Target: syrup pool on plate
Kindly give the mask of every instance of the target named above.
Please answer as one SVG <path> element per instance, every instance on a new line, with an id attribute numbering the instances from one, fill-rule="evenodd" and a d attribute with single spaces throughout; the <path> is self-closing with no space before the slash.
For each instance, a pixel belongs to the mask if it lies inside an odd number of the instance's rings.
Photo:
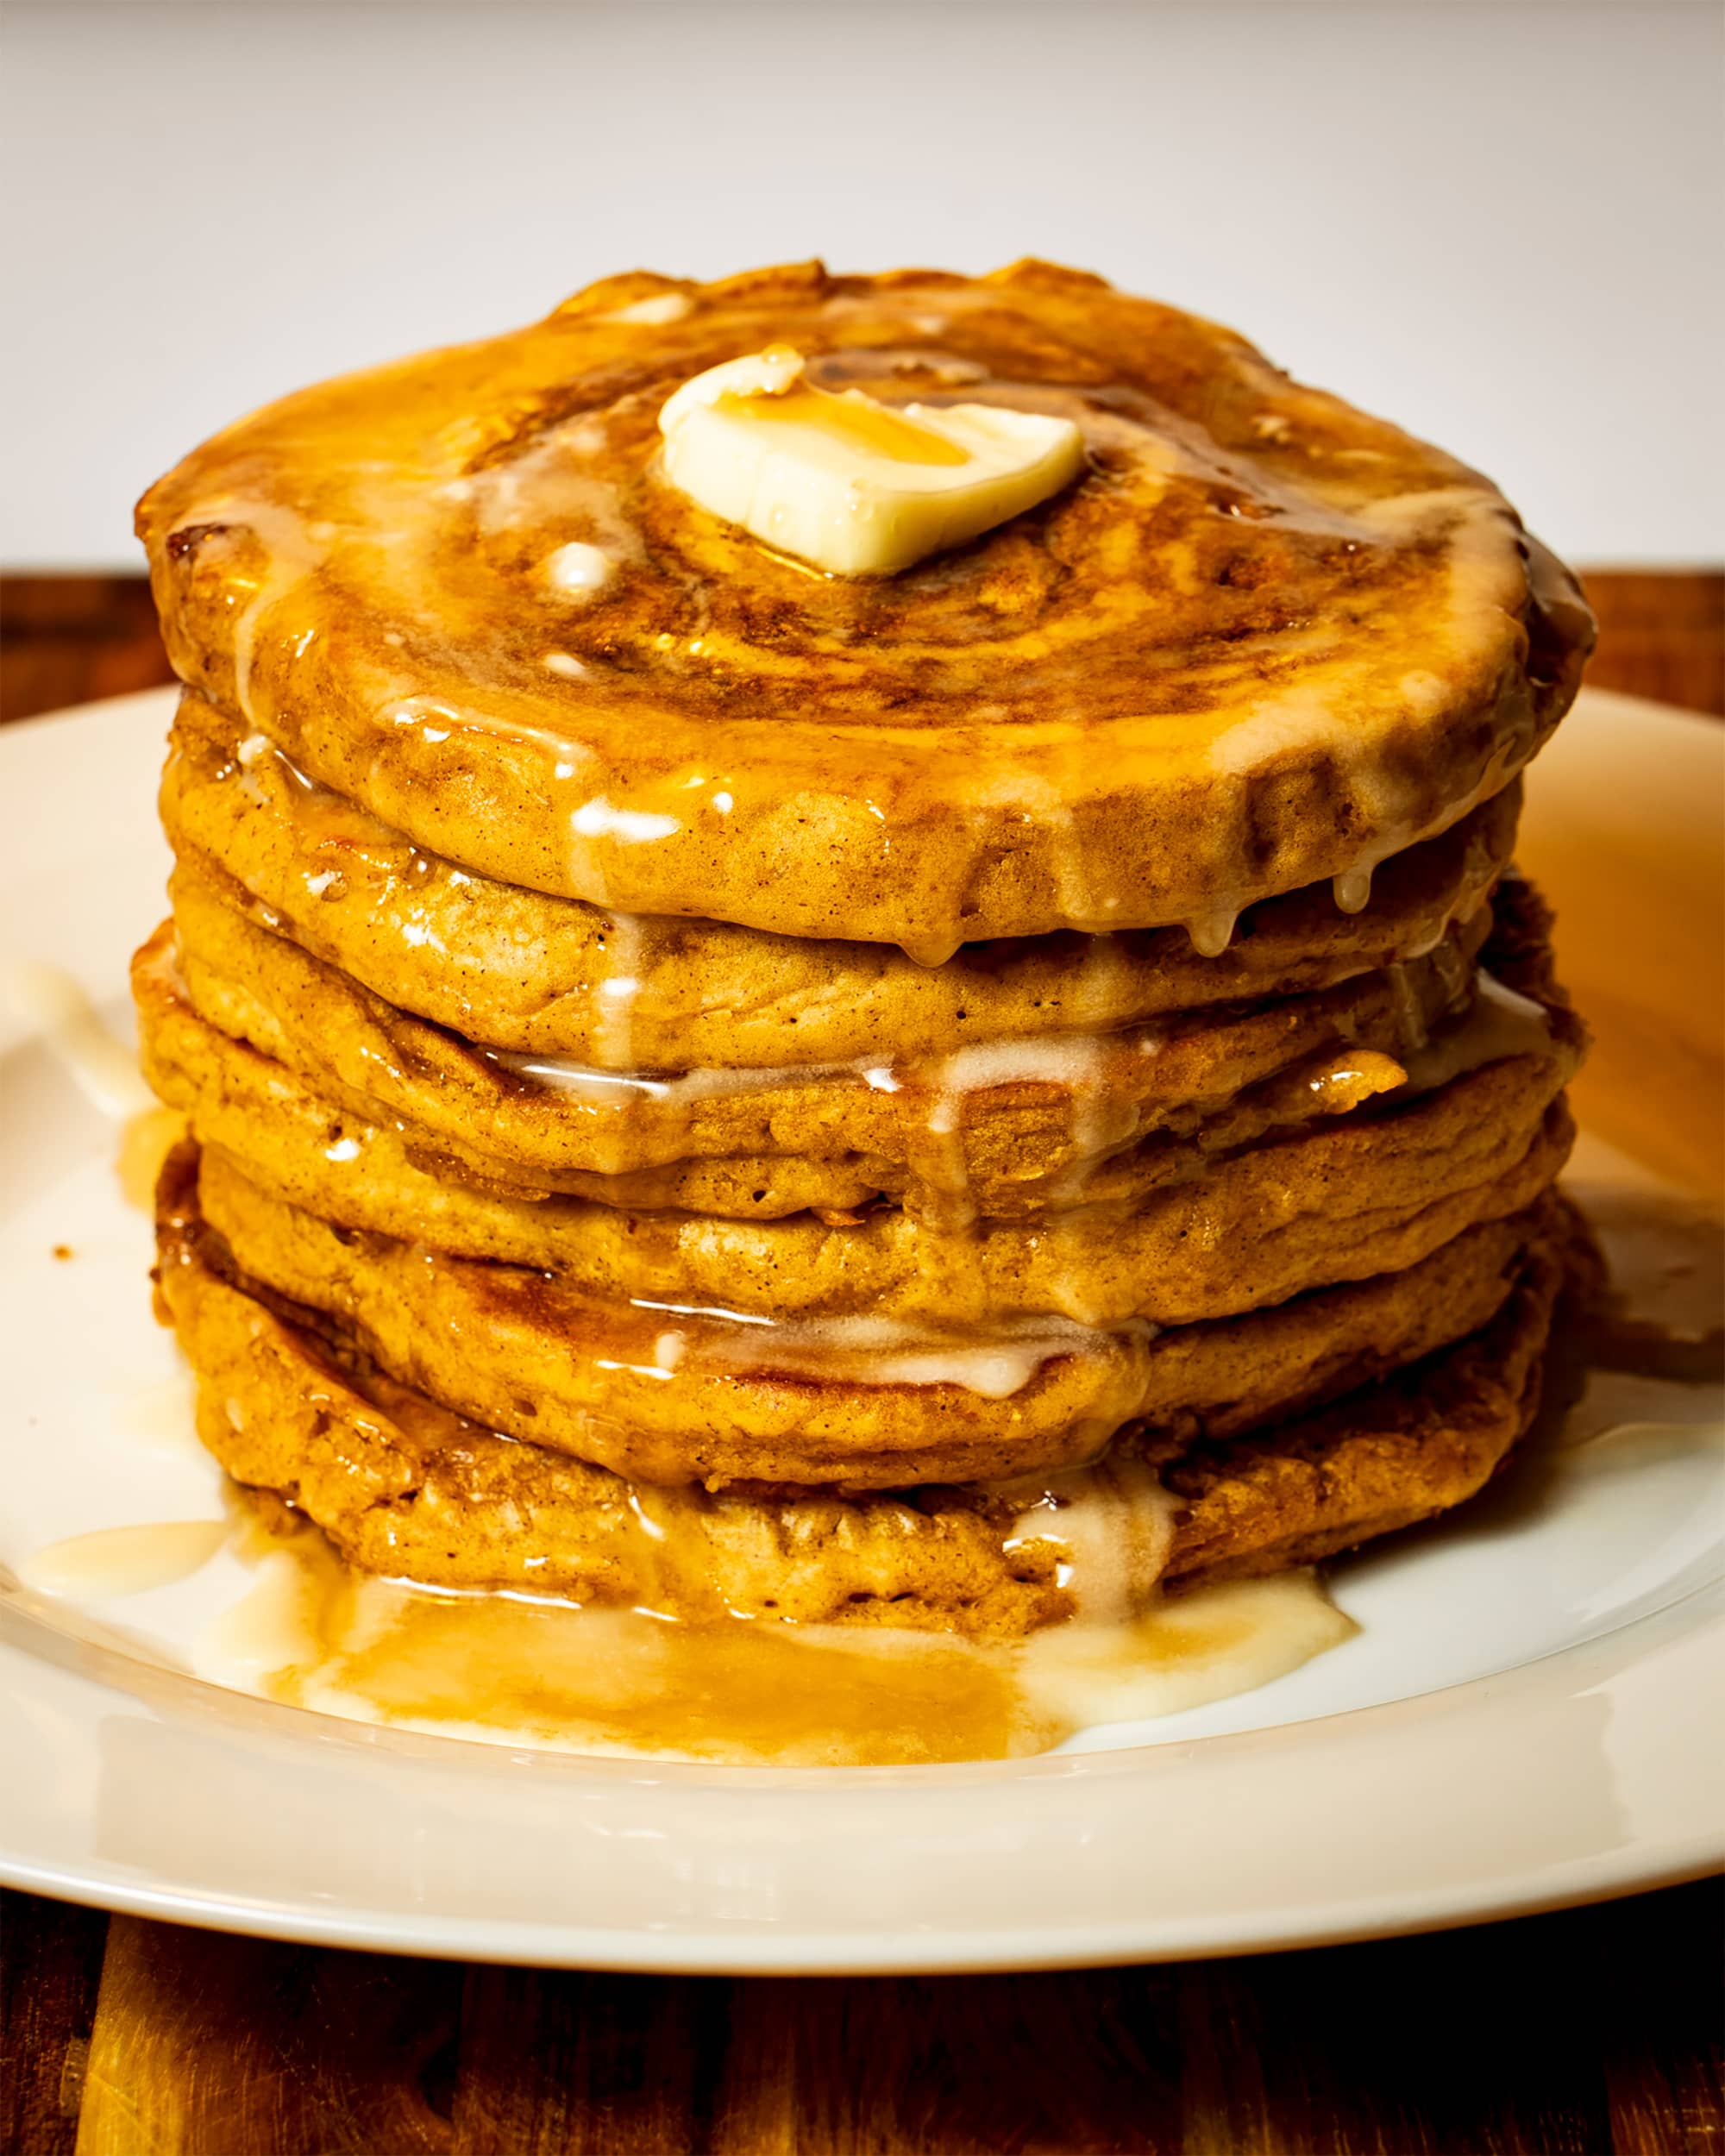
<path id="1" fill-rule="evenodd" d="M 1087 1725 L 1175 1712 L 1266 1683 L 1352 1632 L 1309 1571 L 1207 1589 L 1122 1620 L 1067 1623 L 1013 1645 L 977 1645 L 952 1636 L 883 1627 L 805 1626 L 724 1616 L 699 1623 L 512 1595 L 442 1593 L 352 1571 L 313 1529 L 275 1538 L 254 1532 L 257 1577 L 250 1593 L 207 1629 L 193 1652 L 198 1674 L 285 1702 L 360 1720 L 509 1744 L 528 1742 L 565 1750 L 788 1765 L 872 1765 L 1016 1758 L 1049 1750 Z"/>

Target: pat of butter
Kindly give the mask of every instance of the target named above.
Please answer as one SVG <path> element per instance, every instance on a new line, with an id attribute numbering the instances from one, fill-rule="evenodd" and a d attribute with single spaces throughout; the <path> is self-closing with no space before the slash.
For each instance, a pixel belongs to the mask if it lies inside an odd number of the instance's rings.
<path id="1" fill-rule="evenodd" d="M 806 381 L 801 355 L 779 346 L 716 367 L 686 382 L 660 412 L 664 477 L 703 507 L 775 548 L 831 572 L 853 575 L 895 573 L 941 548 L 957 545 L 1047 498 L 1077 476 L 1084 460 L 1082 436 L 1070 420 L 979 404 L 891 407 L 856 389 L 833 394 Z"/>

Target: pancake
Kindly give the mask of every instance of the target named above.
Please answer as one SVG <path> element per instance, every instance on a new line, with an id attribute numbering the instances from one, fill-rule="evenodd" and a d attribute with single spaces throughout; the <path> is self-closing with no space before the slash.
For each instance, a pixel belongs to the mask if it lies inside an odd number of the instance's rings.
<path id="1" fill-rule="evenodd" d="M 336 1227 L 267 1194 L 220 1153 L 207 1156 L 198 1189 L 202 1212 L 246 1277 L 328 1319 L 394 1378 L 499 1431 L 656 1484 L 758 1481 L 882 1487 L 1019 1474 L 1089 1460 L 1127 1420 L 1149 1414 L 1207 1416 L 1251 1392 L 1254 1332 L 1242 1320 L 1227 1337 L 1233 1356 L 1203 1359 L 1210 1390 L 1189 1400 L 1180 1389 L 1191 1355 L 1174 1347 L 1185 1326 L 1158 1333 L 1139 1320 L 1106 1329 L 1044 1315 L 965 1326 L 863 1316 L 774 1321 L 662 1300 L 631 1305 L 585 1293 L 543 1272 L 445 1257 L 417 1244 Z M 1555 1169 L 1550 1155 L 1536 1154 L 1528 1171 L 1500 1179 L 1465 1219 L 1501 1218 L 1535 1200 Z M 1335 1307 L 1300 1312 L 1305 1332 L 1293 1363 L 1327 1356 L 1336 1345 Z M 1427 1207 L 1390 1247 L 1415 1263 L 1449 1239 Z M 1320 1281 L 1370 1278 L 1369 1237 L 1357 1237 L 1345 1258 L 1318 1271 Z"/>
<path id="2" fill-rule="evenodd" d="M 1453 460 L 1283 376 L 1234 334 L 1071 271 L 1029 261 L 979 280 L 919 271 L 863 279 L 792 265 L 699 286 L 643 275 L 594 285 L 533 328 L 311 388 L 222 432 L 148 491 L 137 519 L 175 671 L 314 778 L 443 859 L 505 882 L 639 914 L 696 916 L 795 936 L 899 944 L 931 960 L 993 938 L 1191 924 L 1200 943 L 1221 948 L 1235 916 L 1264 899 L 1333 878 L 1352 904 L 1378 863 L 1459 821 L 1521 770 L 1570 702 L 1592 630 L 1574 586 L 1488 482 Z M 674 387 L 715 362 L 776 342 L 807 354 L 811 380 L 902 400 L 997 402 L 1070 417 L 1086 438 L 1088 471 L 1061 495 L 969 544 L 888 580 L 815 575 L 709 517 L 656 477 L 656 414 Z M 571 542 L 599 547 L 611 570 L 602 588 L 573 598 L 546 579 L 549 557 Z"/>
<path id="3" fill-rule="evenodd" d="M 1467 990 L 1470 961 L 1490 926 L 1489 913 L 1455 931 L 1429 956 L 1311 994 L 1105 1034 L 979 1045 L 929 1063 L 618 1080 L 541 1059 L 507 1059 L 401 1012 L 223 902 L 222 893 L 182 863 L 172 879 L 174 954 L 192 1006 L 219 1031 L 249 1042 L 370 1121 L 395 1124 L 420 1153 L 470 1163 L 480 1180 L 530 1190 L 571 1190 L 574 1176 L 616 1176 L 695 1158 L 794 1156 L 867 1163 L 875 1186 L 919 1212 L 952 1218 L 1044 1211 L 1189 1174 L 1191 1163 L 1281 1128 L 1341 1113 L 1403 1083 L 1405 1059 Z"/>
<path id="4" fill-rule="evenodd" d="M 1035 1501 L 1035 1487 L 857 1496 L 804 1492 L 641 1490 L 608 1471 L 484 1431 L 405 1389 L 279 1305 L 270 1307 L 216 1270 L 195 1209 L 195 1156 L 185 1150 L 164 1173 L 158 1288 L 198 1379 L 199 1429 L 214 1454 L 241 1482 L 280 1494 L 361 1568 L 451 1588 L 505 1587 L 701 1616 L 724 1610 L 814 1622 L 914 1626 L 996 1637 L 1020 1635 L 1072 1614 L 1058 1574 L 1066 1547 L 1055 1532 L 1014 1532 Z M 1562 1272 L 1567 1216 L 1552 1205 L 1543 1209 L 1494 1318 L 1465 1339 L 1264 1439 L 1184 1446 L 1166 1436 L 1142 1448 L 1180 1501 L 1163 1575 L 1170 1585 L 1305 1563 L 1458 1504 L 1479 1489 L 1533 1418 L 1542 1352 Z M 1084 1482 L 1070 1477 L 1056 1487 L 1057 1503 L 1083 1502 Z M 1130 1471 L 1132 1454 L 1099 1477 Z"/>
<path id="5" fill-rule="evenodd" d="M 1552 974 L 1548 914 L 1511 863 L 1523 770 L 1571 700 L 1593 629 L 1574 584 L 1485 479 L 1436 450 L 1282 375 L 1231 331 L 1030 261 L 980 279 L 923 271 L 848 279 L 797 265 L 702 285 L 641 274 L 592 286 L 537 326 L 310 389 L 226 429 L 149 490 L 138 515 L 181 697 L 161 792 L 173 913 L 134 962 L 146 1074 L 188 1125 L 158 1188 L 158 1305 L 194 1368 L 202 1438 L 229 1474 L 314 1524 L 354 1565 L 444 1589 L 509 1589 L 702 1620 L 727 1614 L 1018 1639 L 1071 1618 L 1115 1625 L 1167 1589 L 1308 1564 L 1465 1501 L 1527 1427 L 1577 1225 L 1552 1188 L 1574 1134 L 1563 1091 L 1586 1039 Z M 667 398 L 714 364 L 777 343 L 819 389 L 1017 411 L 977 437 L 1038 436 L 1031 413 L 1071 420 L 1084 464 L 1041 504 L 893 575 L 828 574 L 726 524 L 668 483 L 657 423 Z M 1070 475 L 1073 434 L 1042 475 L 973 461 L 922 523 Z M 901 454 L 904 423 L 800 391 L 791 434 L 836 412 Z M 699 420 L 743 461 L 762 451 L 755 408 Z M 894 470 L 875 506 L 923 487 Z"/>
<path id="6" fill-rule="evenodd" d="M 629 1295 L 788 1316 L 870 1314 L 949 1323 L 1053 1313 L 1095 1325 L 1136 1317 L 1180 1324 L 1276 1302 L 1309 1288 L 1408 1266 L 1475 1221 L 1519 1210 L 1559 1172 L 1573 1132 L 1558 1092 L 1577 1057 L 1579 1032 L 1560 1005 L 1546 1006 L 1552 1035 L 1533 1053 L 1502 1054 L 1374 1119 L 1358 1114 L 1201 1164 L 1206 1172 L 1111 1206 L 1098 1201 L 1057 1217 L 944 1228 L 897 1208 L 866 1203 L 856 1214 L 729 1219 L 708 1213 L 622 1210 L 624 1177 L 589 1179 L 609 1202 L 565 1197 L 529 1200 L 426 1172 L 401 1136 L 317 1094 L 289 1069 L 200 1021 L 147 953 L 136 971 L 147 1073 L 160 1097 L 187 1113 L 193 1132 L 270 1191 L 335 1223 L 448 1252 L 555 1272 L 597 1295 Z M 1511 1046 L 1486 1032 L 1474 1052 Z M 1538 958 L 1517 969 L 1520 979 L 1538 978 Z M 745 1175 L 735 1199 L 753 1197 Z"/>
<path id="7" fill-rule="evenodd" d="M 309 782 L 277 752 L 189 693 L 176 719 L 161 793 L 162 821 L 180 858 L 229 902 L 399 1008 L 504 1051 L 567 1057 L 597 1069 L 661 1072 L 909 1061 L 1006 1039 L 1115 1030 L 1220 1004 L 1306 993 L 1433 950 L 1454 924 L 1473 920 L 1510 857 L 1522 789 L 1515 780 L 1446 834 L 1386 861 L 1362 910 L 1341 912 L 1327 883 L 1263 903 L 1242 917 L 1226 951 L 1205 957 L 1181 929 L 1085 938 L 1073 933 L 963 948 L 945 966 L 920 967 L 895 947 L 803 940 L 680 917 L 636 918 L 480 877 L 421 849 L 342 798 Z"/>

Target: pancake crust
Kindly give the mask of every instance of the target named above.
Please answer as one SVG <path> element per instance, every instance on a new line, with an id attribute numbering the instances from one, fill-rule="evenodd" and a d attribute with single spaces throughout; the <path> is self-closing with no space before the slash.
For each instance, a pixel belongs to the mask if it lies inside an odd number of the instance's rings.
<path id="1" fill-rule="evenodd" d="M 319 780 L 446 859 L 513 884 L 638 913 L 696 915 L 793 935 L 901 943 L 927 957 L 989 938 L 1222 920 L 1264 898 L 1363 869 L 1458 820 L 1520 770 L 1571 700 L 1592 627 L 1575 586 L 1484 478 L 1388 425 L 1288 380 L 1234 334 L 1054 266 L 1026 261 L 980 280 L 919 270 L 865 279 L 791 265 L 699 286 L 643 275 L 595 285 L 532 328 L 310 389 L 222 432 L 149 491 L 137 517 L 175 670 Z M 718 360 L 777 342 L 809 354 L 811 379 L 899 399 L 994 400 L 1070 416 L 1086 436 L 1090 467 L 1067 492 L 970 544 L 887 580 L 813 576 L 704 514 L 656 478 L 656 412 L 679 383 Z M 572 540 L 600 547 L 615 567 L 599 591 L 574 601 L 546 580 L 547 560 Z"/>
<path id="2" fill-rule="evenodd" d="M 164 1174 L 158 1289 L 199 1380 L 199 1430 L 214 1454 L 241 1482 L 277 1492 L 321 1527 L 361 1567 L 449 1587 L 511 1587 L 705 1615 L 720 1608 L 812 1621 L 904 1626 L 1018 1636 L 1072 1613 L 1056 1576 L 1058 1545 L 1011 1535 L 1019 1501 L 989 1490 L 924 1489 L 912 1498 L 790 1492 L 640 1492 L 606 1470 L 502 1438 L 434 1407 L 222 1277 L 208 1263 L 185 1193 L 192 1159 L 183 1152 Z M 1182 1450 L 1166 1438 L 1147 1448 L 1184 1502 L 1166 1575 L 1173 1584 L 1297 1564 L 1446 1508 L 1477 1491 L 1531 1420 L 1568 1230 L 1562 1208 L 1548 1208 L 1496 1316 L 1469 1338 L 1280 1432 L 1266 1449 L 1251 1440 Z"/>
<path id="3" fill-rule="evenodd" d="M 1520 1289 L 1493 1323 L 1454 1348 L 1311 1417 L 1226 1447 L 1201 1445 L 1163 1464 L 1164 1482 L 1189 1507 L 1165 1576 L 1170 1586 L 1264 1574 L 1307 1564 L 1428 1519 L 1477 1493 L 1538 1413 L 1550 1319 L 1567 1274 L 1562 1236 L 1534 1252 Z"/>
<path id="4" fill-rule="evenodd" d="M 1226 952 L 1203 957 L 1178 928 L 1083 939 L 1075 933 L 964 947 L 944 967 L 919 966 L 894 947 L 792 938 L 679 917 L 636 918 L 479 877 L 422 849 L 339 796 L 307 784 L 275 751 L 242 746 L 242 729 L 191 693 L 181 702 L 160 794 L 163 821 L 178 854 L 227 900 L 392 1004 L 464 1036 L 514 1053 L 560 1056 L 600 1069 L 663 1071 L 908 1061 L 994 1041 L 1120 1028 L 1226 1003 L 1306 993 L 1433 950 L 1452 924 L 1474 919 L 1510 857 L 1522 790 L 1517 780 L 1443 836 L 1395 856 L 1374 877 L 1368 906 L 1344 914 L 1327 883 L 1260 904 L 1242 918 Z"/>

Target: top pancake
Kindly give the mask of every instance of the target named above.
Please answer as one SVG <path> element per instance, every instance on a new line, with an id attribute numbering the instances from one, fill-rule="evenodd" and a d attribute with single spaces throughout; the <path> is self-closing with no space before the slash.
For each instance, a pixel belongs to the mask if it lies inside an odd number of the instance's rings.
<path id="1" fill-rule="evenodd" d="M 537 326 L 309 390 L 224 431 L 150 490 L 138 517 L 175 667 L 215 702 L 281 745 L 304 770 L 443 856 L 502 881 L 636 912 L 693 915 L 798 936 L 901 943 L 925 959 L 990 937 L 1196 923 L 1207 942 L 1246 904 L 1376 864 L 1501 790 L 1568 705 L 1591 630 L 1573 586 L 1488 483 L 1445 455 L 1282 375 L 1232 332 L 1034 261 L 975 281 L 931 271 L 845 279 L 803 264 L 696 286 L 642 273 L 592 286 Z M 1087 475 L 1044 506 L 893 579 L 830 578 L 776 555 L 667 488 L 655 473 L 658 410 L 690 374 L 775 342 L 806 353 L 812 379 L 902 401 L 985 401 L 1071 416 L 1089 447 Z M 597 593 L 559 592 L 543 565 L 573 540 L 601 547 L 616 570 Z"/>

